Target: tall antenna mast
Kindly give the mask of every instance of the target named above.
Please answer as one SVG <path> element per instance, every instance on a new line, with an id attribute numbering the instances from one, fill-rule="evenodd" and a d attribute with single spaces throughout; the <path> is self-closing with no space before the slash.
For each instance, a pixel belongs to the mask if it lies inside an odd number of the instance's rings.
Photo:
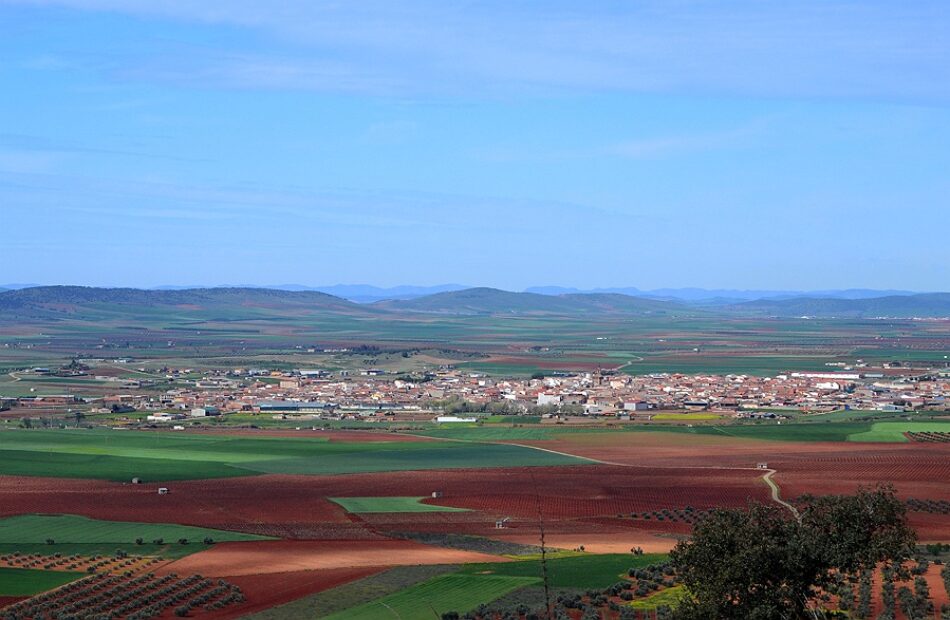
<path id="1" fill-rule="evenodd" d="M 548 620 L 552 619 L 552 613 L 550 601 L 550 594 L 548 573 L 546 559 L 546 551 L 545 534 L 541 498 L 533 471 L 531 473 L 532 481 L 534 482 L 538 522 L 540 539 L 542 579 L 544 591 L 545 611 L 545 615 Z"/>

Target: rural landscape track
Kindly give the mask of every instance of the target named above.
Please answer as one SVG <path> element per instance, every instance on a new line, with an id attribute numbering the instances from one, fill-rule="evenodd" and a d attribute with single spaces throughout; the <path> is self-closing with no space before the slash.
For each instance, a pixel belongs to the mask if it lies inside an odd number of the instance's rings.
<path id="1" fill-rule="evenodd" d="M 770 488 L 772 501 L 789 510 L 796 519 L 800 519 L 800 515 L 797 509 L 791 504 L 781 499 L 781 489 L 772 478 L 778 471 L 772 468 L 766 469 L 751 467 L 709 466 L 679 465 L 664 465 L 663 468 L 678 469 L 701 469 L 724 470 L 757 471 L 764 471 L 762 479 Z M 653 465 L 641 465 L 608 461 L 575 455 L 568 453 L 525 444 L 510 443 L 504 445 L 514 445 L 526 448 L 530 448 L 564 456 L 579 458 L 600 464 L 634 468 L 653 468 Z M 504 442 L 488 442 L 492 443 L 506 443 Z"/>
<path id="2" fill-rule="evenodd" d="M 612 370 L 618 372 L 636 362 L 640 362 L 644 361 L 644 358 L 637 356 L 633 356 L 634 359 L 631 359 L 618 366 L 614 367 Z"/>
<path id="3" fill-rule="evenodd" d="M 778 472 L 773 469 L 768 469 L 763 477 L 763 481 L 771 488 L 771 497 L 773 501 L 786 508 L 792 513 L 796 520 L 800 520 L 801 516 L 798 510 L 791 504 L 781 499 L 781 494 L 779 486 L 774 481 L 771 477 Z"/>
<path id="4" fill-rule="evenodd" d="M 765 469 L 753 467 L 696 465 L 664 465 L 659 467 L 671 469 L 697 469 L 747 471 L 760 471 L 764 472 L 761 478 L 770 489 L 771 500 L 789 511 L 796 519 L 800 519 L 800 514 L 794 506 L 781 498 L 781 489 L 772 478 L 778 471 L 771 468 Z M 498 441 L 482 441 L 466 439 L 435 437 L 411 433 L 400 433 L 407 435 L 443 441 L 484 444 L 511 445 L 578 459 L 598 464 L 613 466 L 643 469 L 651 469 L 659 466 L 653 465 L 642 465 L 609 461 L 583 456 L 527 444 Z"/>

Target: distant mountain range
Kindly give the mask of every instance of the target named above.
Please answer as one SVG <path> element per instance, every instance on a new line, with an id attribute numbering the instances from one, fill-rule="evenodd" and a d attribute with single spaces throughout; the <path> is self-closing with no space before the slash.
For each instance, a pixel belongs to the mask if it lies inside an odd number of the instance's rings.
<path id="1" fill-rule="evenodd" d="M 908 296 L 920 294 L 914 291 L 890 289 L 835 289 L 810 291 L 794 290 L 720 289 L 688 288 L 666 288 L 645 290 L 632 287 L 617 287 L 584 289 L 555 286 L 530 287 L 522 292 L 553 296 L 580 294 L 617 294 L 634 297 L 684 302 L 692 305 L 713 306 L 726 306 L 748 301 L 804 298 L 825 299 L 867 299 L 894 296 Z M 143 289 L 165 291 L 230 288 L 237 289 L 265 289 L 300 292 L 317 291 L 359 303 L 373 303 L 386 300 L 407 300 L 445 292 L 450 292 L 482 287 L 473 287 L 461 284 L 444 284 L 428 286 L 405 285 L 388 287 L 360 284 L 340 284 L 324 286 L 311 286 L 291 283 L 268 285 L 217 285 L 195 286 L 164 285 Z M 0 291 L 41 287 L 37 284 L 12 283 L 0 285 Z"/>
<path id="2" fill-rule="evenodd" d="M 371 314 L 375 310 L 344 299 L 316 291 L 288 291 L 258 288 L 215 288 L 160 290 L 151 290 L 127 288 L 102 288 L 71 286 L 44 286 L 0 292 L 0 315 L 4 318 L 65 318 L 70 316 L 83 317 L 126 314 L 132 317 L 158 311 L 186 313 L 214 313 L 226 319 L 238 309 L 245 315 L 261 315 L 304 312 L 326 312 Z"/>
<path id="3" fill-rule="evenodd" d="M 526 292 L 512 292 L 482 287 L 440 293 L 406 300 L 394 300 L 379 302 L 373 305 L 390 310 L 447 314 L 466 314 L 481 315 L 504 314 L 549 314 L 566 315 L 621 314 L 637 315 L 648 314 L 665 314 L 690 311 L 680 303 L 641 298 L 618 294 L 578 294 L 548 295 Z"/>
<path id="4" fill-rule="evenodd" d="M 407 298 L 361 303 L 319 291 L 232 287 L 184 289 L 163 289 L 101 288 L 70 286 L 44 286 L 0 291 L 0 320 L 35 319 L 138 317 L 163 312 L 203 319 L 238 320 L 272 317 L 292 318 L 306 315 L 335 314 L 383 319 L 389 316 L 403 316 L 421 313 L 466 316 L 512 315 L 585 317 L 610 316 L 644 317 L 651 316 L 871 318 L 884 317 L 921 318 L 950 317 L 950 293 L 927 293 L 856 298 L 809 297 L 773 298 L 718 304 L 651 298 L 618 293 L 580 293 L 544 294 L 533 292 L 511 292 L 485 287 L 445 291 Z"/>
<path id="5" fill-rule="evenodd" d="M 887 296 L 915 295 L 914 291 L 898 290 L 853 289 L 838 289 L 811 291 L 778 290 L 680 288 L 667 288 L 643 290 L 632 287 L 581 289 L 553 286 L 529 287 L 526 292 L 552 295 L 594 293 L 615 293 L 634 296 L 661 299 L 669 299 L 705 305 L 727 305 L 744 301 L 751 301 L 765 299 L 785 299 L 805 297 L 818 298 L 853 299 L 863 299 Z"/>
<path id="6" fill-rule="evenodd" d="M 446 284 L 431 286 L 414 286 L 408 285 L 385 288 L 368 285 L 349 285 L 340 284 L 331 286 L 316 287 L 308 290 L 318 290 L 333 295 L 341 297 L 360 303 L 371 303 L 386 300 L 401 300 L 418 298 L 439 293 L 464 290 L 471 287 L 457 284 Z"/>
<path id="7" fill-rule="evenodd" d="M 379 301 L 395 299 L 410 299 L 447 291 L 463 290 L 470 287 L 457 284 L 446 284 L 430 286 L 417 286 L 407 285 L 391 287 L 381 287 L 357 284 L 353 285 L 341 284 L 326 286 L 311 286 L 296 284 L 278 284 L 261 286 L 232 285 L 225 288 L 261 288 L 277 290 L 301 292 L 306 291 L 317 291 L 343 298 L 359 303 L 371 303 Z M 193 287 L 170 285 L 154 287 L 154 290 L 186 290 Z M 5 288 L 24 288 L 20 286 L 9 286 Z M 206 286 L 200 288 L 223 288 Z"/>
<path id="8" fill-rule="evenodd" d="M 862 299 L 843 299 L 804 297 L 788 299 L 756 300 L 727 306 L 724 310 L 746 314 L 788 317 L 793 316 L 835 317 L 846 318 L 889 317 L 918 317 L 923 318 L 950 317 L 950 293 L 926 293 L 909 295 L 895 295 Z"/>

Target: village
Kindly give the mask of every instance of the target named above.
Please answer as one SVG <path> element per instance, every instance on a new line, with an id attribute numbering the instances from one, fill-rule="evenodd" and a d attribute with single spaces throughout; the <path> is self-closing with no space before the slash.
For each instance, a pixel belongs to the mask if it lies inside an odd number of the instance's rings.
<path id="1" fill-rule="evenodd" d="M 235 369 L 225 370 L 162 369 L 161 376 L 144 366 L 136 370 L 149 379 L 111 379 L 116 388 L 100 395 L 45 395 L 3 399 L 4 417 L 31 416 L 38 412 L 89 415 L 146 413 L 145 422 L 161 424 L 239 413 L 265 415 L 278 420 L 321 420 L 474 422 L 484 415 L 526 415 L 555 420 L 611 419 L 621 421 L 650 421 L 658 413 L 666 414 L 707 412 L 715 417 L 783 419 L 789 413 L 824 413 L 839 410 L 894 412 L 932 412 L 949 410 L 950 372 L 887 365 L 881 367 L 833 368 L 820 372 L 790 372 L 767 377 L 749 375 L 667 374 L 629 375 L 614 371 L 553 374 L 528 378 L 500 378 L 446 367 L 414 376 L 367 368 L 356 371 Z M 52 373 L 48 368 L 35 368 L 24 374 Z M 84 374 L 73 366 L 69 373 Z M 107 385 L 109 377 L 97 377 Z"/>

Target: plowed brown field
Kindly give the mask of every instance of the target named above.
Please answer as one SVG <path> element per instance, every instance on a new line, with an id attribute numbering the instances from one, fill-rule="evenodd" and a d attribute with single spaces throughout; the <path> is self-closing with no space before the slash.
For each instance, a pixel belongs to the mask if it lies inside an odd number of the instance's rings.
<path id="1" fill-rule="evenodd" d="M 231 576 L 224 576 L 227 582 L 239 585 L 247 599 L 243 604 L 229 606 L 221 610 L 209 612 L 201 612 L 200 617 L 209 620 L 229 620 L 267 609 L 336 587 L 379 572 L 380 568 L 343 568 L 339 569 L 316 570 Z"/>
<path id="2" fill-rule="evenodd" d="M 360 541 L 263 541 L 217 544 L 212 548 L 164 565 L 159 572 L 165 573 L 194 574 L 216 577 L 281 573 L 303 571 L 414 565 L 449 564 L 472 562 L 490 562 L 507 561 L 501 557 L 453 549 L 449 549 L 402 540 Z"/>

